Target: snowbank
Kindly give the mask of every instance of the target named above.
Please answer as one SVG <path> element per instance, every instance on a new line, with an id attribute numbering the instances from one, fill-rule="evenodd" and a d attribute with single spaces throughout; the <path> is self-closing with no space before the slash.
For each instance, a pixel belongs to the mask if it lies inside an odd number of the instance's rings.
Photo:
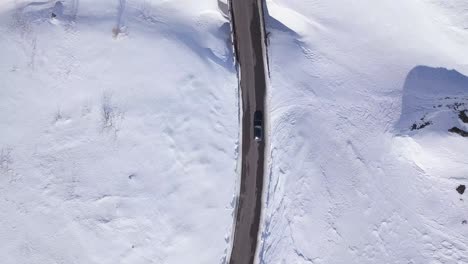
<path id="1" fill-rule="evenodd" d="M 114 1 L 68 0 L 61 4 L 54 1 L 10 1 L 0 5 L 0 205 L 0 255 L 3 263 L 133 263 L 219 263 L 226 257 L 231 231 L 236 172 L 238 124 L 237 80 L 232 58 L 227 21 L 218 10 L 216 1 Z"/>
<path id="2" fill-rule="evenodd" d="M 269 0 L 267 4 L 268 10 L 267 23 L 271 77 L 271 111 L 272 171 L 266 182 L 265 219 L 259 258 L 262 263 L 468 263 L 468 235 L 466 193 L 462 196 L 455 188 L 468 182 L 468 139 L 449 131 L 452 127 L 468 130 L 460 115 L 467 108 L 468 98 L 468 49 L 468 18 L 466 1 L 425 1 L 387 0 L 335 1 Z M 431 123 L 421 128 L 426 121 Z"/>

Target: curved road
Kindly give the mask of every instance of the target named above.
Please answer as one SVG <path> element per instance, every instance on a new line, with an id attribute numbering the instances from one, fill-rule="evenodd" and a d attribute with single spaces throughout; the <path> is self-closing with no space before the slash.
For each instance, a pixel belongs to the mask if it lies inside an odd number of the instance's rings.
<path id="1" fill-rule="evenodd" d="M 263 126 L 265 131 L 265 96 L 266 84 L 264 58 L 264 41 L 262 6 L 261 0 L 230 0 L 231 13 L 234 35 L 234 42 L 237 61 L 240 66 L 240 85 L 242 93 L 242 108 L 243 112 L 242 127 L 242 160 L 240 192 L 237 207 L 237 215 L 234 234 L 233 246 L 229 264 L 254 264 L 260 220 L 264 167 L 265 138 L 260 142 L 254 141 L 253 128 L 253 113 L 258 110 L 263 112 Z M 268 136 L 264 132 L 264 137 Z"/>

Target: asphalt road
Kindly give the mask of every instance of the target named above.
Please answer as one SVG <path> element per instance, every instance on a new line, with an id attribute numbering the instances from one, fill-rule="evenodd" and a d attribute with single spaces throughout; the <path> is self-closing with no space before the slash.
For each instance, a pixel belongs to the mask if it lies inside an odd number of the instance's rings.
<path id="1" fill-rule="evenodd" d="M 263 26 L 261 22 L 262 16 L 261 0 L 230 0 L 231 11 L 234 33 L 234 43 L 238 62 L 240 66 L 241 78 L 240 84 L 242 93 L 242 108 L 243 112 L 242 127 L 242 160 L 240 193 L 237 208 L 237 214 L 232 251 L 229 264 L 254 264 L 261 213 L 261 203 L 263 183 L 265 142 L 267 134 L 265 132 L 263 141 L 255 142 L 253 132 L 253 120 L 254 112 L 258 110 L 263 111 L 263 126 L 265 131 L 265 96 L 266 86 L 263 43 L 264 37 Z"/>

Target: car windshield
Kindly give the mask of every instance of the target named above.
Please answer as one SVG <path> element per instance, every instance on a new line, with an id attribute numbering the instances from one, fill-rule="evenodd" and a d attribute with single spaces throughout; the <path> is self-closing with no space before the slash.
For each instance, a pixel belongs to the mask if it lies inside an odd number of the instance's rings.
<path id="1" fill-rule="evenodd" d="M 261 123 L 262 119 L 262 112 L 260 111 L 256 111 L 254 114 L 254 121 L 260 121 Z"/>

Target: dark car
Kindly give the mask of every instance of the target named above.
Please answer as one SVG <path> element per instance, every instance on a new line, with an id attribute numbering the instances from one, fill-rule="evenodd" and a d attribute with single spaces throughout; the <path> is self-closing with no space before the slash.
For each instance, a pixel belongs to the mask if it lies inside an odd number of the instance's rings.
<path id="1" fill-rule="evenodd" d="M 253 126 L 254 132 L 254 137 L 255 141 L 259 142 L 263 140 L 263 116 L 261 111 L 256 111 L 254 114 L 254 123 L 253 121 L 254 128 Z"/>

